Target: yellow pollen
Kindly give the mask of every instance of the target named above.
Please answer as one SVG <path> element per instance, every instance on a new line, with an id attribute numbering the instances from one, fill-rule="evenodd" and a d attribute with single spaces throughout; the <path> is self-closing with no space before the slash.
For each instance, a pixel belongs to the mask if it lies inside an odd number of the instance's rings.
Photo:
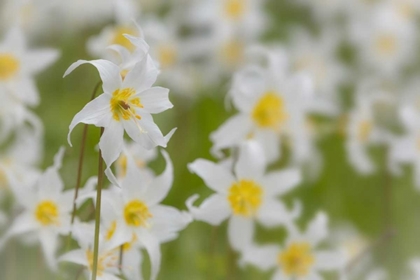
<path id="1" fill-rule="evenodd" d="M 109 241 L 113 236 L 116 230 L 117 224 L 117 222 L 115 221 L 113 221 L 110 226 L 105 235 L 105 239 Z"/>
<path id="2" fill-rule="evenodd" d="M 287 119 L 287 114 L 285 111 L 284 101 L 277 93 L 270 91 L 264 94 L 257 103 L 252 112 L 252 117 L 256 124 L 263 128 L 270 128 L 275 130 L 279 129 L 279 125 Z"/>
<path id="3" fill-rule="evenodd" d="M 245 11 L 245 0 L 225 0 L 225 10 L 226 16 L 234 20 L 236 20 L 240 19 L 243 15 Z"/>
<path id="4" fill-rule="evenodd" d="M 119 26 L 121 27 L 116 27 L 113 32 L 113 37 L 111 43 L 112 44 L 117 44 L 122 46 L 131 51 L 133 51 L 135 47 L 132 43 L 123 35 L 126 34 L 134 36 L 138 36 L 139 35 L 136 29 L 130 27 L 124 26 Z"/>
<path id="5" fill-rule="evenodd" d="M 397 49 L 398 46 L 396 37 L 393 35 L 387 34 L 383 34 L 377 38 L 375 42 L 375 48 L 377 52 L 381 55 L 385 56 L 389 56 L 395 53 Z"/>
<path id="6" fill-rule="evenodd" d="M 124 209 L 124 216 L 125 220 L 128 225 L 137 227 L 141 226 L 144 227 L 148 227 L 148 219 L 152 217 L 151 213 L 149 211 L 148 207 L 142 201 L 138 200 L 132 200 L 131 202 L 127 203 Z"/>
<path id="7" fill-rule="evenodd" d="M 118 160 L 117 162 L 118 172 L 119 177 L 125 177 L 125 176 L 127 172 L 127 156 L 123 155 L 121 155 Z"/>
<path id="8" fill-rule="evenodd" d="M 39 203 L 35 210 L 35 214 L 36 220 L 44 226 L 54 225 L 58 225 L 59 223 L 59 212 L 57 204 L 55 202 L 48 200 L 46 200 Z"/>
<path id="9" fill-rule="evenodd" d="M 19 70 L 20 66 L 20 63 L 18 59 L 12 54 L 7 53 L 4 53 L 0 54 L 0 80 L 7 80 L 11 78 L 16 75 Z"/>
<path id="10" fill-rule="evenodd" d="M 306 276 L 309 272 L 311 267 L 314 263 L 315 259 L 312 253 L 310 244 L 303 242 L 301 243 L 294 243 L 290 244 L 286 250 L 282 252 L 278 255 L 278 262 L 282 269 L 285 274 L 289 276 L 296 277 L 302 277 Z"/>
<path id="11" fill-rule="evenodd" d="M 105 269 L 107 268 L 114 267 L 117 265 L 118 257 L 116 256 L 111 252 L 107 252 L 98 256 L 97 269 L 97 276 L 102 276 Z M 92 250 L 88 249 L 87 251 L 86 249 L 86 256 L 88 263 L 89 268 L 92 272 L 93 266 L 94 254 Z"/>
<path id="12" fill-rule="evenodd" d="M 365 121 L 361 121 L 358 127 L 358 139 L 362 142 L 366 142 L 368 139 L 371 133 L 373 126 L 371 122 L 366 120 Z"/>
<path id="13" fill-rule="evenodd" d="M 262 196 L 263 192 L 261 187 L 258 184 L 251 180 L 241 180 L 235 183 L 230 187 L 228 196 L 228 200 L 235 215 L 239 215 L 248 217 L 254 215 L 259 208 L 262 202 Z"/>
<path id="14" fill-rule="evenodd" d="M 172 46 L 160 46 L 158 49 L 158 56 L 160 65 L 162 69 L 166 69 L 174 65 L 176 61 L 177 57 L 177 53 L 176 49 Z"/>
<path id="15" fill-rule="evenodd" d="M 242 43 L 236 40 L 232 40 L 227 42 L 222 46 L 221 53 L 222 61 L 230 66 L 236 66 L 240 64 L 243 60 L 244 47 Z"/>
<path id="16" fill-rule="evenodd" d="M 127 251 L 131 249 L 134 243 L 138 240 L 136 235 L 134 234 L 133 233 L 131 241 L 129 242 L 124 243 L 122 246 L 123 251 Z"/>
<path id="17" fill-rule="evenodd" d="M 131 88 L 123 88 L 125 89 L 120 89 L 113 92 L 112 97 L 110 101 L 110 107 L 113 114 L 113 118 L 118 121 L 122 119 L 126 120 L 133 119 L 141 119 L 141 117 L 136 113 L 135 108 L 144 108 L 140 101 L 140 97 L 134 97 L 135 93 L 135 90 Z"/>

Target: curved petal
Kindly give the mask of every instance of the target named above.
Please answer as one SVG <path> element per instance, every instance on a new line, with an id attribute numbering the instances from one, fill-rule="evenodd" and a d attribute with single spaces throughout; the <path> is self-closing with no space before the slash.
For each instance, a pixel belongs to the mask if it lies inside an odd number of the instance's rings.
<path id="1" fill-rule="evenodd" d="M 136 63 L 132 70 L 128 72 L 123 82 L 123 88 L 134 88 L 138 92 L 142 92 L 149 88 L 153 85 L 157 78 L 159 72 L 157 68 L 151 63 L 151 59 L 149 55 L 146 55 L 140 62 Z"/>
<path id="2" fill-rule="evenodd" d="M 267 199 L 261 207 L 258 212 L 258 221 L 266 227 L 272 227 L 280 225 L 288 225 L 294 221 L 294 220 L 300 216 L 301 212 L 301 207 L 300 203 L 296 202 L 294 203 L 294 207 L 290 212 L 282 202 L 272 199 Z"/>
<path id="3" fill-rule="evenodd" d="M 245 251 L 250 244 L 251 244 L 254 237 L 255 227 L 253 219 L 245 217 L 237 216 L 233 215 L 230 219 L 228 223 L 228 235 L 229 241 L 233 249 L 237 250 L 237 251 L 241 252 Z"/>
<path id="4" fill-rule="evenodd" d="M 60 256 L 58 259 L 59 262 L 65 261 L 66 262 L 70 262 L 81 265 L 85 266 L 89 266 L 88 262 L 86 258 L 86 253 L 85 251 L 81 249 L 77 249 L 64 254 L 65 255 Z"/>
<path id="5" fill-rule="evenodd" d="M 258 246 L 253 244 L 247 247 L 247 248 L 243 253 L 241 259 L 241 263 L 254 265 L 260 269 L 265 271 L 274 267 L 276 267 L 277 263 L 277 257 L 280 250 L 279 246 L 275 245 L 270 245 Z"/>
<path id="6" fill-rule="evenodd" d="M 315 246 L 320 242 L 325 239 L 328 235 L 328 216 L 323 212 L 318 212 L 314 219 L 309 224 L 305 235 L 307 240 L 310 241 L 313 246 Z"/>
<path id="7" fill-rule="evenodd" d="M 123 148 L 123 136 L 124 132 L 123 128 L 120 123 L 115 121 L 111 121 L 110 126 L 106 127 L 103 134 L 100 139 L 99 146 L 102 153 L 102 156 L 107 166 L 109 168 L 114 161 L 118 158 Z"/>
<path id="8" fill-rule="evenodd" d="M 42 229 L 40 232 L 39 236 L 46 262 L 48 266 L 51 270 L 56 271 L 57 269 L 56 253 L 58 246 L 58 235 L 51 230 L 47 229 Z"/>
<path id="9" fill-rule="evenodd" d="M 24 59 L 26 63 L 29 73 L 34 74 L 44 70 L 46 68 L 52 64 L 57 60 L 60 55 L 59 51 L 55 49 L 43 49 L 39 50 L 31 51 L 26 54 Z"/>
<path id="10" fill-rule="evenodd" d="M 247 135 L 251 132 L 252 124 L 247 115 L 243 114 L 239 114 L 234 116 L 229 119 L 223 124 L 214 132 L 210 136 L 211 141 L 213 142 L 212 153 L 218 155 L 220 150 L 230 147 L 238 145 L 242 141 L 246 139 Z"/>
<path id="11" fill-rule="evenodd" d="M 22 77 L 18 82 L 14 84 L 14 88 L 13 90 L 18 98 L 20 98 L 22 102 L 26 104 L 31 106 L 35 106 L 39 104 L 40 98 L 39 96 L 39 92 L 34 80 L 32 78 L 26 77 Z"/>
<path id="12" fill-rule="evenodd" d="M 112 115 L 110 111 L 110 95 L 103 94 L 98 97 L 87 104 L 84 107 L 81 111 L 76 114 L 71 123 L 69 127 L 68 139 L 68 143 L 72 146 L 70 138 L 71 133 L 75 126 L 80 123 L 91 124 L 100 127 L 107 127 L 111 121 Z"/>
<path id="13" fill-rule="evenodd" d="M 239 152 L 239 156 L 237 161 L 234 167 L 235 169 L 235 174 L 237 177 L 237 179 L 247 178 L 248 179 L 254 179 L 259 180 L 263 175 L 265 171 L 266 167 L 266 162 L 263 150 L 261 146 L 257 142 L 253 141 L 248 141 L 241 145 Z"/>
<path id="14" fill-rule="evenodd" d="M 102 81 L 102 86 L 105 93 L 111 94 L 117 89 L 121 88 L 122 82 L 122 78 L 120 72 L 120 68 L 115 64 L 109 61 L 101 59 L 89 61 L 85 60 L 79 60 L 71 65 L 66 71 L 63 77 L 65 77 L 78 67 L 83 64 L 89 63 L 96 67 L 98 71 Z"/>
<path id="15" fill-rule="evenodd" d="M 153 87 L 144 91 L 139 94 L 140 100 L 140 101 L 144 107 L 144 109 L 150 113 L 155 114 L 160 113 L 164 111 L 173 107 L 173 105 L 170 101 L 168 97 L 169 93 L 169 89 L 160 87 Z"/>
<path id="16" fill-rule="evenodd" d="M 265 188 L 265 193 L 266 191 L 267 196 L 279 196 L 284 194 L 288 192 L 297 186 L 302 180 L 301 171 L 296 168 L 288 168 L 290 169 L 285 169 L 281 171 L 273 172 L 270 173 L 265 176 L 262 181 Z"/>
<path id="17" fill-rule="evenodd" d="M 173 167 L 172 162 L 167 152 L 162 150 L 162 154 L 164 157 L 166 162 L 166 166 L 165 170 L 162 174 L 155 178 L 153 180 L 151 184 L 147 190 L 145 194 L 145 199 L 149 205 L 159 204 L 167 195 L 172 185 L 173 181 Z"/>
<path id="18" fill-rule="evenodd" d="M 231 215 L 231 210 L 227 200 L 225 197 L 218 194 L 214 194 L 209 197 L 205 200 L 202 203 L 199 207 L 194 207 L 193 204 L 199 197 L 198 195 L 193 195 L 186 201 L 186 205 L 195 220 L 203 221 L 215 226 L 219 225 L 226 219 Z"/>
<path id="19" fill-rule="evenodd" d="M 222 193 L 226 193 L 229 187 L 236 181 L 234 177 L 228 169 L 227 167 L 217 164 L 207 160 L 202 159 L 198 159 L 188 165 L 188 168 L 191 172 L 196 174 L 203 179 L 207 187 L 208 187 L 217 192 Z"/>
<path id="20" fill-rule="evenodd" d="M 157 239 L 148 232 L 143 230 L 139 239 L 146 249 L 147 253 L 148 252 L 151 264 L 151 280 L 156 280 L 160 268 L 161 258 L 160 245 Z"/>

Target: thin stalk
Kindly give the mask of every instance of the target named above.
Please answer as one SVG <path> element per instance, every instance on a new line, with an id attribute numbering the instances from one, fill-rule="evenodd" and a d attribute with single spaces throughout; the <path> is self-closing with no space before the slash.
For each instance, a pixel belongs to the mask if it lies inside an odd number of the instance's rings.
<path id="1" fill-rule="evenodd" d="M 121 274 L 123 273 L 122 271 L 123 255 L 123 245 L 120 246 L 119 257 L 119 269 Z"/>
<path id="2" fill-rule="evenodd" d="M 92 280 L 96 280 L 97 276 L 98 263 L 99 241 L 100 222 L 101 206 L 101 196 L 102 192 L 103 174 L 104 173 L 103 166 L 103 162 L 101 150 L 99 150 L 98 167 L 98 177 L 97 192 L 96 201 L 95 222 L 95 226 L 94 249 L 93 261 L 92 276 Z M 105 128 L 101 128 L 100 135 L 102 136 L 104 129 Z"/>

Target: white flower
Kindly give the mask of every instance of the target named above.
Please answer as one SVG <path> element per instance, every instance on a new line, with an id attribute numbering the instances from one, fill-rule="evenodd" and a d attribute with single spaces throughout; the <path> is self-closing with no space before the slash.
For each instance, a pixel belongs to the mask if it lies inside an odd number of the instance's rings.
<path id="1" fill-rule="evenodd" d="M 39 162 L 42 156 L 42 133 L 41 135 L 23 126 L 17 133 L 14 141 L 11 146 L 7 149 L 5 153 L 0 155 L 0 188 L 11 188 L 12 192 L 15 184 L 10 184 L 9 179 L 11 178 L 23 185 L 29 185 L 33 184 L 40 174 L 40 172 L 36 166 Z"/>
<path id="2" fill-rule="evenodd" d="M 413 277 L 407 279 L 410 279 L 415 280 L 420 279 L 420 260 L 419 258 L 415 258 L 411 260 L 409 264 L 410 268 L 411 268 L 412 276 Z"/>
<path id="3" fill-rule="evenodd" d="M 299 170 L 295 169 L 289 169 L 265 174 L 266 164 L 262 150 L 258 144 L 254 142 L 243 144 L 240 150 L 238 159 L 234 166 L 234 175 L 229 165 L 216 164 L 200 158 L 189 165 L 189 169 L 201 177 L 207 186 L 216 192 L 204 201 L 198 208 L 193 206 L 194 201 L 198 198 L 197 194 L 187 200 L 187 205 L 195 219 L 214 225 L 218 225 L 225 220 L 229 218 L 228 231 L 229 241 L 233 248 L 241 250 L 253 236 L 254 230 L 254 222 L 257 221 L 267 227 L 272 227 L 277 225 L 288 224 L 300 214 L 300 205 L 296 202 L 293 211 L 289 212 L 283 202 L 279 201 L 278 197 L 288 192 L 300 183 L 301 177 Z"/>
<path id="4" fill-rule="evenodd" d="M 87 267 L 86 275 L 88 279 L 91 279 L 94 259 L 93 245 L 94 237 L 94 228 L 92 224 L 76 223 L 73 232 L 74 237 L 78 242 L 78 243 L 81 248 L 66 253 L 57 260 L 60 262 L 65 261 L 81 265 Z M 122 243 L 107 242 L 104 237 L 105 236 L 100 235 L 98 256 L 97 277 L 98 280 L 117 280 L 122 279 L 116 276 L 120 273 L 119 266 L 119 247 Z"/>
<path id="5" fill-rule="evenodd" d="M 93 124 L 96 126 L 105 128 L 104 132 L 99 143 L 103 158 L 109 169 L 111 165 L 119 156 L 123 148 L 123 139 L 124 131 L 137 143 L 147 149 L 151 149 L 157 146 L 165 147 L 168 141 L 174 132 L 173 129 L 165 138 L 158 127 L 154 122 L 151 114 L 155 114 L 165 111 L 173 106 L 168 98 L 169 90 L 161 87 L 152 87 L 157 77 L 158 71 L 152 64 L 149 56 L 145 56 L 143 59 L 135 64 L 134 68 L 127 72 L 123 79 L 120 67 L 110 61 L 102 60 L 94 60 L 92 61 L 80 60 L 70 66 L 64 76 L 67 75 L 80 65 L 87 63 L 94 65 L 98 70 L 102 80 L 104 93 L 86 105 L 73 119 L 69 128 L 69 144 L 70 142 L 70 134 L 74 127 L 79 123 Z"/>
<path id="6" fill-rule="evenodd" d="M 48 168 L 38 179 L 34 187 L 28 186 L 16 181 L 12 181 L 11 184 L 16 184 L 14 187 L 17 201 L 25 208 L 24 212 L 16 218 L 1 240 L 1 245 L 12 236 L 31 232 L 39 238 L 47 263 L 51 269 L 56 270 L 56 261 L 55 256 L 59 243 L 58 235 L 68 233 L 70 229 L 70 222 L 73 203 L 73 190 L 64 191 L 64 186 L 59 174 L 58 170 L 61 166 L 64 150 L 62 147 L 54 159 L 54 165 Z"/>
<path id="7" fill-rule="evenodd" d="M 210 136 L 213 143 L 212 152 L 217 155 L 221 155 L 219 150 L 238 146 L 242 141 L 251 138 L 259 142 L 264 149 L 268 162 L 272 162 L 280 157 L 281 141 L 285 136 L 289 138 L 292 145 L 293 160 L 298 163 L 307 158 L 311 153 L 311 140 L 306 121 L 307 112 L 311 109 L 311 103 L 313 95 L 311 80 L 305 75 L 290 75 L 286 70 L 282 53 L 270 51 L 264 54 L 268 59 L 268 66 L 264 68 L 256 65 L 248 67 L 236 74 L 230 93 L 234 105 L 240 112 L 228 120 Z"/>
<path id="8" fill-rule="evenodd" d="M 319 246 L 328 236 L 328 231 L 327 227 L 328 219 L 324 213 L 318 213 L 309 225 L 305 233 L 300 233 L 295 226 L 290 227 L 288 236 L 284 246 L 280 248 L 274 245 L 268 245 L 261 247 L 254 245 L 249 246 L 247 251 L 243 255 L 242 262 L 252 264 L 262 269 L 266 270 L 270 268 L 277 267 L 276 271 L 271 279 L 276 280 L 286 280 L 291 279 L 302 280 L 306 279 L 308 280 L 323 279 L 320 273 L 324 271 L 332 271 L 337 270 L 343 265 L 341 256 L 338 252 L 319 248 Z"/>
<path id="9" fill-rule="evenodd" d="M 383 75 L 392 78 L 398 77 L 403 69 L 412 62 L 412 54 L 414 50 L 416 39 L 416 30 L 414 21 L 402 21 L 400 17 L 394 9 L 378 9 L 370 13 L 364 17 L 355 17 L 351 26 L 352 29 L 350 38 L 357 48 L 357 51 L 360 57 L 360 66 L 363 71 L 373 71 L 372 73 Z"/>
<path id="10" fill-rule="evenodd" d="M 128 157 L 131 157 L 132 159 L 137 165 L 139 169 L 142 173 L 143 177 L 152 179 L 154 175 L 153 171 L 149 168 L 147 166 L 148 163 L 153 160 L 157 158 L 157 149 L 155 148 L 148 150 L 134 142 L 129 142 L 125 141 L 124 147 L 122 153 L 116 162 L 116 168 L 117 178 L 121 179 L 127 175 L 127 169 Z"/>
<path id="11" fill-rule="evenodd" d="M 55 61 L 58 57 L 59 53 L 55 50 L 51 49 L 29 50 L 27 47 L 25 36 L 19 28 L 15 27 L 8 31 L 4 39 L 0 44 L 0 90 L 10 94 L 25 104 L 33 106 L 39 104 L 39 94 L 33 76 L 43 70 Z"/>
<path id="12" fill-rule="evenodd" d="M 162 153 L 166 161 L 166 168 L 164 172 L 149 182 L 146 181 L 135 162 L 129 156 L 127 159 L 127 175 L 122 179 L 121 188 L 114 188 L 108 191 L 103 192 L 103 202 L 101 211 L 102 222 L 105 226 L 105 238 L 111 242 L 116 243 L 125 243 L 130 242 L 135 246 L 145 248 L 148 253 L 151 260 L 152 270 L 151 278 L 155 280 L 158 274 L 161 260 L 160 244 L 174 239 L 178 236 L 178 232 L 187 226 L 191 221 L 191 217 L 188 213 L 179 211 L 172 207 L 161 205 L 161 201 L 165 198 L 172 185 L 173 177 L 173 166 L 167 153 L 163 151 Z M 94 194 L 79 197 L 79 201 L 94 196 Z"/>
<path id="13" fill-rule="evenodd" d="M 359 172 L 363 174 L 368 174 L 375 171 L 375 167 L 369 156 L 368 151 L 369 146 L 376 144 L 383 143 L 388 141 L 388 135 L 383 130 L 378 127 L 374 112 L 374 106 L 378 105 L 381 100 L 386 100 L 387 96 L 382 91 L 378 91 L 374 88 L 362 86 L 356 96 L 355 107 L 350 113 L 348 117 L 346 147 L 348 158 L 353 167 Z"/>
<path id="14" fill-rule="evenodd" d="M 402 163 L 409 163 L 413 165 L 414 173 L 414 181 L 417 188 L 420 189 L 420 111 L 416 108 L 416 104 L 404 104 L 400 110 L 400 118 L 406 133 L 400 137 L 396 137 L 391 141 L 390 150 L 390 161 L 393 168 L 392 170 L 398 175 L 400 171 L 398 167 Z"/>

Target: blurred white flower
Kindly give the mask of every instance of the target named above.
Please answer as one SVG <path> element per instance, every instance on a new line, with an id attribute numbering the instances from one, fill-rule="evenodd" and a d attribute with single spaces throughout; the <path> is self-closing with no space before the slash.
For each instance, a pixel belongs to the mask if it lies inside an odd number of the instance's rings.
<path id="1" fill-rule="evenodd" d="M 276 271 L 271 279 L 276 280 L 289 280 L 293 279 L 300 280 L 323 279 L 322 274 L 323 271 L 338 271 L 343 264 L 342 258 L 341 254 L 336 251 L 322 249 L 321 244 L 325 241 L 328 236 L 328 227 L 327 229 L 328 218 L 325 213 L 321 212 L 311 221 L 305 233 L 301 233 L 293 224 L 289 229 L 289 234 L 283 247 L 279 247 L 274 245 L 258 246 L 254 244 L 250 245 L 242 257 L 242 262 L 252 264 L 264 270 L 270 269 L 276 266 Z"/>
<path id="2" fill-rule="evenodd" d="M 58 262 L 70 262 L 84 266 L 89 269 L 85 273 L 88 279 L 91 279 L 94 259 L 93 245 L 94 235 L 94 227 L 90 224 L 76 223 L 73 232 L 73 236 L 78 242 L 80 248 L 66 253 L 58 258 Z M 99 242 L 97 280 L 118 280 L 122 278 L 115 276 L 120 274 L 119 263 L 119 246 L 123 244 L 123 240 L 119 243 L 111 242 L 106 241 L 103 235 L 100 235 Z"/>
<path id="3" fill-rule="evenodd" d="M 56 270 L 56 261 L 55 256 L 59 243 L 59 234 L 63 235 L 69 232 L 70 228 L 70 214 L 72 210 L 73 202 L 73 191 L 64 191 L 64 185 L 58 172 L 61 166 L 65 148 L 61 148 L 54 158 L 54 165 L 48 168 L 36 181 L 35 186 L 30 186 L 26 185 L 12 179 L 11 183 L 15 192 L 16 200 L 26 209 L 23 213 L 15 219 L 1 240 L 1 244 L 4 244 L 11 236 L 30 232 L 38 236 L 46 260 L 48 265 L 51 269 Z"/>
<path id="4" fill-rule="evenodd" d="M 267 162 L 272 162 L 279 158 L 282 140 L 286 137 L 290 140 L 293 160 L 298 163 L 307 158 L 311 153 L 312 146 L 310 132 L 307 128 L 307 114 L 311 109 L 313 97 L 312 83 L 309 77 L 303 74 L 296 75 L 288 73 L 286 64 L 282 63 L 284 59 L 284 55 L 276 50 L 263 54 L 269 58 L 267 68 L 255 65 L 251 65 L 242 70 L 234 76 L 233 83 L 230 93 L 234 105 L 240 112 L 231 118 L 223 124 L 214 132 L 210 136 L 213 143 L 212 152 L 220 157 L 220 150 L 237 146 L 247 139 L 253 139 L 260 143 L 264 149 Z"/>
<path id="5" fill-rule="evenodd" d="M 372 71 L 375 73 L 391 78 L 398 78 L 403 69 L 412 62 L 412 54 L 414 50 L 417 35 L 414 21 L 403 21 L 395 10 L 390 8 L 388 9 L 376 9 L 371 13 L 364 16 L 356 16 L 352 19 L 351 26 L 350 39 L 357 48 L 362 74 L 367 71 Z"/>
<path id="6" fill-rule="evenodd" d="M 17 99 L 24 104 L 31 106 L 38 105 L 39 101 L 39 94 L 34 79 L 34 75 L 40 72 L 53 63 L 59 57 L 59 51 L 52 49 L 29 50 L 28 48 L 25 36 L 21 30 L 17 27 L 12 27 L 6 34 L 4 39 L 0 44 L 0 91 L 3 91 Z"/>
<path id="7" fill-rule="evenodd" d="M 151 260 L 152 270 L 152 279 L 156 279 L 160 266 L 161 259 L 160 244 L 166 242 L 176 239 L 179 231 L 186 227 L 192 220 L 189 213 L 182 212 L 172 207 L 161 205 L 161 201 L 166 197 L 172 185 L 173 179 L 173 167 L 169 157 L 165 151 L 161 151 L 166 161 L 166 168 L 163 173 L 152 180 L 148 182 L 131 156 L 127 158 L 127 175 L 122 179 L 121 188 L 114 188 L 108 191 L 103 191 L 102 217 L 102 221 L 105 226 L 107 240 L 114 243 L 127 242 L 134 246 L 145 248 L 148 253 Z M 94 197 L 94 194 L 87 194 L 79 199 L 80 202 L 87 198 Z M 130 272 L 129 266 L 124 269 L 126 269 Z M 130 245 L 126 243 L 126 247 Z M 140 261 L 140 257 L 136 258 Z"/>
<path id="8" fill-rule="evenodd" d="M 158 71 L 153 64 L 149 56 L 145 56 L 141 61 L 137 62 L 133 68 L 124 74 L 120 67 L 110 61 L 102 60 L 94 60 L 92 61 L 80 60 L 72 64 L 63 76 L 67 75 L 80 65 L 87 63 L 91 64 L 97 68 L 101 77 L 104 93 L 89 103 L 75 116 L 70 125 L 69 130 L 69 144 L 70 142 L 70 134 L 74 127 L 79 123 L 93 124 L 96 126 L 106 128 L 102 136 L 99 143 L 103 158 L 109 169 L 111 165 L 119 156 L 123 148 L 123 140 L 124 130 L 137 143 L 147 149 L 151 149 L 157 146 L 165 147 L 175 130 L 173 129 L 165 138 L 158 127 L 154 122 L 151 114 L 155 114 L 165 111 L 173 106 L 168 97 L 169 90 L 161 87 L 152 87 L 158 75 Z"/>
<path id="9" fill-rule="evenodd" d="M 266 164 L 263 151 L 256 142 L 248 142 L 241 146 L 237 160 L 233 167 L 234 174 L 228 164 L 218 164 L 199 158 L 188 166 L 191 172 L 195 173 L 202 178 L 207 186 L 217 192 L 208 198 L 198 207 L 194 207 L 193 203 L 197 200 L 198 195 L 191 196 L 186 203 L 190 211 L 195 219 L 214 225 L 218 225 L 229 218 L 228 235 L 231 246 L 237 250 L 242 250 L 253 239 L 255 227 L 255 220 L 267 227 L 289 224 L 300 215 L 300 204 L 296 202 L 292 211 L 288 210 L 283 202 L 279 201 L 278 197 L 287 193 L 297 186 L 301 180 L 300 170 L 292 168 L 265 174 Z"/>

